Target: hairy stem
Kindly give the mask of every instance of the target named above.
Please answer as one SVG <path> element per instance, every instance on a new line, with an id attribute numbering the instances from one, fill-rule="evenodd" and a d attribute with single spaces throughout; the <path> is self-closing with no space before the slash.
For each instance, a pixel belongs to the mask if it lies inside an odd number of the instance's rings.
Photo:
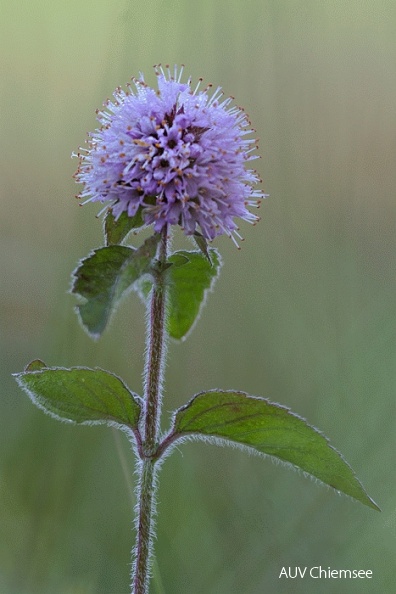
<path id="1" fill-rule="evenodd" d="M 138 466 L 139 482 L 138 492 L 137 531 L 132 578 L 132 594 L 148 594 L 150 570 L 150 561 L 153 537 L 153 520 L 155 512 L 155 495 L 156 487 L 155 474 L 156 452 L 159 435 L 159 428 L 161 408 L 161 387 L 165 354 L 165 321 L 166 309 L 165 280 L 164 275 L 167 252 L 167 229 L 164 228 L 159 246 L 158 262 L 154 272 L 154 281 L 151 298 L 148 333 L 147 338 L 147 358 L 145 372 L 145 404 L 143 422 L 143 438 L 141 452 L 141 459 Z"/>

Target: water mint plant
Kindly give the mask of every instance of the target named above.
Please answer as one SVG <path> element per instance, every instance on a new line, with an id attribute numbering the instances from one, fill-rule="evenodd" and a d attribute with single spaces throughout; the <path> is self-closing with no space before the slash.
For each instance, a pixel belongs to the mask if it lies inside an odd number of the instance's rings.
<path id="1" fill-rule="evenodd" d="M 103 111 L 97 111 L 100 127 L 89 136 L 87 147 L 78 151 L 79 165 L 75 178 L 84 187 L 79 195 L 84 201 L 104 203 L 104 246 L 94 250 L 79 263 L 73 275 L 71 292 L 78 298 L 77 312 L 82 325 L 92 338 L 100 338 L 120 298 L 135 291 L 147 306 L 146 355 L 142 393 L 137 395 L 115 374 L 101 369 L 49 367 L 40 360 L 33 361 L 15 378 L 35 404 L 57 419 L 82 424 L 106 423 L 127 433 L 136 460 L 137 500 L 135 523 L 136 542 L 132 552 L 131 593 L 148 594 L 155 532 L 156 494 L 161 463 L 177 444 L 193 440 L 238 447 L 262 456 L 270 456 L 375 509 L 379 509 L 365 491 L 349 465 L 320 432 L 287 408 L 265 398 L 233 390 L 209 389 L 198 393 L 172 414 L 167 432 L 161 433 L 160 424 L 167 339 L 184 340 L 195 324 L 207 294 L 219 274 L 221 261 L 218 251 L 209 245 L 218 235 L 227 234 L 237 245 L 240 238 L 238 219 L 256 224 L 258 217 L 249 210 L 258 206 L 264 194 L 257 186 L 260 180 L 256 172 L 247 166 L 255 157 L 256 143 L 246 114 L 223 95 L 221 89 L 201 88 L 201 81 L 193 88 L 191 78 L 183 83 L 183 70 L 155 67 L 159 89 L 149 87 L 142 77 L 133 80 L 135 88 L 117 89 L 113 101 L 107 101 Z M 178 227 L 195 242 L 195 250 L 171 250 L 172 231 Z M 138 242 L 137 230 L 149 229 L 148 237 Z"/>

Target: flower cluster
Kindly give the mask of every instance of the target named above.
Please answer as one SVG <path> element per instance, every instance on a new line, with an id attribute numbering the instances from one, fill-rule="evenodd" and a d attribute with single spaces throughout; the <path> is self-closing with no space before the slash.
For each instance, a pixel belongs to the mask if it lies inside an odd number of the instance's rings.
<path id="1" fill-rule="evenodd" d="M 140 208 L 145 224 L 152 224 L 158 233 L 166 225 L 180 225 L 186 235 L 191 235 L 199 231 L 208 241 L 221 234 L 239 235 L 235 217 L 254 223 L 259 218 L 249 211 L 248 207 L 257 206 L 264 193 L 253 188 L 260 180 L 255 172 L 245 168 L 245 162 L 253 160 L 256 140 L 246 138 L 252 131 L 245 113 L 238 107 L 230 107 L 231 98 L 223 99 L 221 87 L 209 95 L 210 86 L 200 91 L 201 79 L 193 91 L 190 78 L 186 83 L 181 82 L 183 69 L 171 71 L 156 66 L 155 70 L 158 80 L 158 91 L 149 87 L 142 78 L 133 80 L 136 92 L 128 84 L 127 91 L 118 88 L 114 94 L 115 102 L 108 100 L 103 111 L 97 111 L 101 127 L 89 135 L 88 149 L 79 149 L 80 164 L 74 178 L 85 186 L 78 198 L 89 198 L 84 202 L 95 201 L 110 203 L 116 219 L 125 211 L 132 218 Z"/>

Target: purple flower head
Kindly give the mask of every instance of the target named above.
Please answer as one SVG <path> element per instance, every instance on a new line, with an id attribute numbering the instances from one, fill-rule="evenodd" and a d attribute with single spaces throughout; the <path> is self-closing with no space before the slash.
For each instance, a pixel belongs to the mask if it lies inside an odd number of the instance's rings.
<path id="1" fill-rule="evenodd" d="M 252 188 L 260 181 L 254 170 L 245 169 L 245 163 L 254 159 L 255 140 L 246 138 L 252 131 L 245 113 L 239 107 L 230 107 L 231 98 L 223 99 L 221 87 L 209 96 L 209 87 L 200 91 L 201 79 L 193 91 L 190 78 L 185 84 L 181 82 L 183 68 L 173 72 L 156 66 L 155 70 L 158 80 L 158 91 L 149 87 L 142 77 L 133 81 L 137 91 L 117 89 L 114 94 L 115 102 L 106 101 L 106 110 L 97 112 L 101 127 L 89 135 L 88 149 L 81 149 L 79 167 L 74 177 L 85 186 L 78 198 L 89 198 L 83 203 L 91 201 L 109 202 L 116 219 L 125 211 L 132 218 L 140 208 L 145 224 L 154 224 L 154 230 L 158 232 L 166 225 L 179 225 L 187 236 L 199 231 L 208 241 L 221 234 L 240 237 L 235 217 L 254 223 L 260 219 L 247 208 L 257 207 L 264 194 Z"/>

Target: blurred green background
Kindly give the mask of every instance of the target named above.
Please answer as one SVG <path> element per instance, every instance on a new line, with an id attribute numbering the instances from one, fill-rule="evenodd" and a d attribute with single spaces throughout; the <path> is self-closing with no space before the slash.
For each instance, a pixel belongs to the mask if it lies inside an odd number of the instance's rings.
<path id="1" fill-rule="evenodd" d="M 260 225 L 242 228 L 246 239 L 239 253 L 227 238 L 215 241 L 224 258 L 223 272 L 196 328 L 185 344 L 170 344 L 165 413 L 182 404 L 197 391 L 214 387 L 242 389 L 287 405 L 325 432 L 349 461 L 367 489 L 383 510 L 381 515 L 268 461 L 204 444 L 185 444 L 165 462 L 160 479 L 156 577 L 152 594 L 393 593 L 396 548 L 395 433 L 396 336 L 395 293 L 396 3 L 392 0 L 245 0 L 127 0 L 36 0 L 0 1 L 1 272 L 0 527 L 0 592 L 6 594 L 123 594 L 128 591 L 133 507 L 133 462 L 125 436 L 110 429 L 65 426 L 45 416 L 20 392 L 10 374 L 38 356 L 49 365 L 97 365 L 121 375 L 135 391 L 140 392 L 144 338 L 144 308 L 133 295 L 120 308 L 108 332 L 94 344 L 79 327 L 68 290 L 70 274 L 78 259 L 103 242 L 94 204 L 80 209 L 72 196 L 78 191 L 71 177 L 78 163 L 69 157 L 96 125 L 94 109 L 119 86 L 141 71 L 154 83 L 153 63 L 186 63 L 186 73 L 220 85 L 248 111 L 259 138 L 262 161 L 256 162 L 270 197 L 262 204 Z M 282 566 L 372 569 L 373 580 L 278 580 Z"/>

